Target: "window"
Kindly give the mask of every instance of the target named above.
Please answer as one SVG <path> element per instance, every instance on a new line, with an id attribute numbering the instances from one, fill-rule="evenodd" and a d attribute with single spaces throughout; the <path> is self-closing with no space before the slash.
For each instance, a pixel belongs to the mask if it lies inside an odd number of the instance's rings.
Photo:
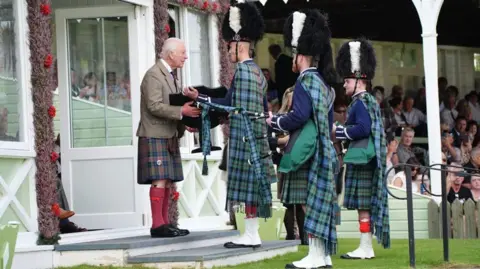
<path id="1" fill-rule="evenodd" d="M 480 72 L 480 54 L 478 53 L 474 53 L 474 68 L 475 72 Z"/>
<path id="2" fill-rule="evenodd" d="M 68 51 L 70 82 L 70 107 L 72 148 L 132 145 L 132 134 L 130 86 L 130 70 L 128 34 L 128 17 L 116 17 L 73 19 L 68 19 Z"/>
<path id="3" fill-rule="evenodd" d="M 407 49 L 404 45 L 402 48 L 394 47 L 389 48 L 388 51 L 390 66 L 397 68 L 415 68 L 417 64 L 417 58 L 416 49 L 408 48 Z"/>
<path id="4" fill-rule="evenodd" d="M 17 22 L 18 7 L 25 1 L 4 0 L 0 0 L 0 142 L 23 142 L 22 110 L 23 111 L 20 59 L 19 38 L 22 34 L 18 34 L 18 20 Z"/>
<path id="5" fill-rule="evenodd" d="M 208 87 L 212 87 L 211 71 L 212 73 L 211 64 L 210 46 L 209 35 L 209 19 L 208 14 L 191 10 L 187 10 L 186 15 L 187 13 L 188 37 L 187 48 L 189 55 L 189 66 L 190 68 L 189 85 L 194 86 L 198 86 L 203 85 Z M 195 133 L 194 138 L 194 148 L 200 147 L 200 143 L 199 133 Z M 215 133 L 212 129 L 211 136 L 212 145 L 217 147 Z"/>

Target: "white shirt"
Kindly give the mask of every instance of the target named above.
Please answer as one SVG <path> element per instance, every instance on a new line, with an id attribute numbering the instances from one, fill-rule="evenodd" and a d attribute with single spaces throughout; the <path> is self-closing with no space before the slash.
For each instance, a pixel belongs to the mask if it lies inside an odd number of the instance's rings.
<path id="1" fill-rule="evenodd" d="M 446 108 L 444 108 L 441 113 L 441 122 L 447 124 L 451 130 L 452 129 L 453 129 L 455 125 L 455 120 L 458 115 L 458 110 L 457 112 L 455 108 L 450 109 Z"/>

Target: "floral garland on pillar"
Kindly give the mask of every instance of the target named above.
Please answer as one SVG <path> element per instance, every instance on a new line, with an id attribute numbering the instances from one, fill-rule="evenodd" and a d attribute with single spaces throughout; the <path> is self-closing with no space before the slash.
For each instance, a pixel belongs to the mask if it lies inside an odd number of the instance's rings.
<path id="1" fill-rule="evenodd" d="M 30 52 L 32 96 L 34 109 L 33 114 L 33 122 L 35 135 L 36 167 L 36 189 L 38 212 L 38 224 L 39 232 L 38 245 L 52 244 L 56 244 L 60 238 L 59 233 L 59 222 L 58 217 L 59 211 L 59 207 L 57 203 L 57 197 L 55 167 L 55 163 L 58 158 L 58 154 L 54 152 L 54 134 L 53 119 L 56 113 L 56 109 L 53 105 L 52 92 L 52 68 L 53 58 L 51 54 L 51 5 L 50 0 L 27 0 L 28 8 L 29 44 Z"/>
<path id="2" fill-rule="evenodd" d="M 228 0 L 219 0 L 215 1 L 203 0 L 174 0 L 170 2 L 175 3 L 175 4 L 211 14 L 216 14 L 219 20 L 218 27 L 220 62 L 221 60 L 221 70 L 220 81 L 221 85 L 229 85 L 233 74 L 232 64 L 228 61 L 227 52 L 228 54 L 227 46 L 221 37 L 221 24 L 224 15 L 230 5 Z M 157 59 L 159 57 L 164 41 L 168 38 L 170 31 L 168 8 L 169 0 L 154 0 L 155 51 Z M 176 186 L 173 184 L 170 197 L 169 220 L 171 224 L 178 225 L 179 216 L 178 205 L 179 194 L 176 190 Z"/>

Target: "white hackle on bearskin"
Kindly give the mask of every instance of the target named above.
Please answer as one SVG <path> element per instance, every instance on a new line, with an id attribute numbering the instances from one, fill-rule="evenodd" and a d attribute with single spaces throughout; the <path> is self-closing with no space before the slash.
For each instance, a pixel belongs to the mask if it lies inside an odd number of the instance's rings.
<path id="1" fill-rule="evenodd" d="M 360 49 L 361 43 L 357 41 L 351 41 L 353 42 L 349 42 L 350 51 L 351 61 L 351 72 L 354 73 L 358 71 L 359 72 L 361 72 L 360 67 Z"/>
<path id="2" fill-rule="evenodd" d="M 241 28 L 241 22 L 240 9 L 237 7 L 231 7 L 229 11 L 230 12 L 229 21 L 230 28 L 236 33 L 237 35 Z"/>
<path id="3" fill-rule="evenodd" d="M 297 47 L 298 43 L 298 40 L 301 35 L 306 17 L 306 14 L 299 12 L 294 12 L 293 16 L 292 31 L 292 45 L 293 47 Z"/>

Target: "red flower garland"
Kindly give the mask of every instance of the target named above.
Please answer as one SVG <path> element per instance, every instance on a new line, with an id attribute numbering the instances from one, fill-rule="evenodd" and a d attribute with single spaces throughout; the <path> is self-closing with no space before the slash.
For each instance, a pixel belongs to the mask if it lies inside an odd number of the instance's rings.
<path id="1" fill-rule="evenodd" d="M 209 4 L 208 1 L 204 1 L 204 2 L 201 9 L 204 10 L 208 9 Z"/>
<path id="2" fill-rule="evenodd" d="M 48 112 L 49 116 L 52 118 L 54 118 L 56 115 L 56 109 L 53 105 L 49 107 Z"/>
<path id="3" fill-rule="evenodd" d="M 56 152 L 52 152 L 51 155 L 51 160 L 52 162 L 56 162 L 58 160 L 59 156 L 60 155 Z"/>
<path id="4" fill-rule="evenodd" d="M 53 62 L 53 58 L 51 54 L 48 54 L 45 59 L 44 63 L 44 67 L 46 68 L 50 68 Z"/>
<path id="5" fill-rule="evenodd" d="M 50 5 L 46 4 L 42 4 L 40 5 L 40 9 L 42 13 L 42 14 L 47 16 L 51 14 L 51 9 Z"/>

